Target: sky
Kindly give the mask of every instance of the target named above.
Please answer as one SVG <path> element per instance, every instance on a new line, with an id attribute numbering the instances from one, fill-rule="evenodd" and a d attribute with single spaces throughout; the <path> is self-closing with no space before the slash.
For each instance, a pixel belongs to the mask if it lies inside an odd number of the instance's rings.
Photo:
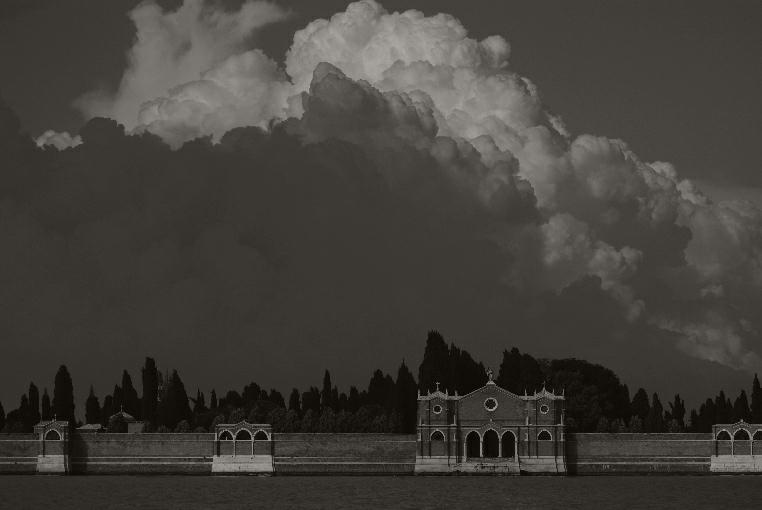
<path id="1" fill-rule="evenodd" d="M 393 372 L 402 357 L 417 367 L 427 329 L 437 329 L 488 364 L 497 365 L 501 351 L 514 345 L 538 356 L 586 358 L 612 367 L 629 385 L 699 397 L 748 383 L 762 349 L 757 314 L 762 278 L 760 142 L 761 10 L 757 2 L 386 1 L 348 9 L 348 2 L 175 2 L 10 0 L 0 7 L 0 96 L 20 122 L 6 172 L 0 240 L 4 247 L 1 333 L 7 343 L 0 399 L 8 410 L 30 378 L 49 387 L 58 363 L 67 362 L 82 395 L 90 382 L 103 394 L 127 367 L 135 379 L 143 357 L 152 354 L 164 368 L 177 367 L 191 387 L 239 387 L 251 380 L 282 389 L 314 383 L 328 367 L 339 385 L 364 384 L 374 367 Z M 27 136 L 66 150 L 28 148 L 18 140 Z M 86 124 L 91 117 L 113 117 L 135 136 L 125 138 L 122 128 L 102 121 Z M 180 146 L 198 136 L 210 136 L 216 146 Z M 152 135 L 173 148 L 157 150 Z"/>

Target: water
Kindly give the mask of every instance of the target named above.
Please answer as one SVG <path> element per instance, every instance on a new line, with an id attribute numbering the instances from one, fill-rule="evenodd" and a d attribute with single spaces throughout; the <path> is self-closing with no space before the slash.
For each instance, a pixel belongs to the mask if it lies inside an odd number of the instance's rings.
<path id="1" fill-rule="evenodd" d="M 762 477 L 754 476 L 554 477 L 221 477 L 199 476 L 0 476 L 0 509 L 85 509 L 180 508 L 185 509 L 251 508 L 286 509 L 424 509 L 457 508 L 463 510 L 474 508 L 538 509 L 551 508 L 604 510 L 609 509 L 681 508 L 688 509 L 762 509 Z"/>

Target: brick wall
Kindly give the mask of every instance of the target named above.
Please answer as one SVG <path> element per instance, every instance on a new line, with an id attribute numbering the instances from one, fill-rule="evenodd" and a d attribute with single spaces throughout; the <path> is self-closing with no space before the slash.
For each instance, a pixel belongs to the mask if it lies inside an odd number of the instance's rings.
<path id="1" fill-rule="evenodd" d="M 37 457 L 39 449 L 39 442 L 35 434 L 0 434 L 0 473 L 16 473 L 20 474 L 25 473 L 34 473 L 36 470 Z"/>
<path id="2" fill-rule="evenodd" d="M 274 434 L 274 443 L 273 447 L 276 474 L 327 474 L 331 473 L 358 474 L 412 474 L 415 460 L 416 436 L 396 434 Z"/>
<path id="3" fill-rule="evenodd" d="M 730 441 L 714 442 L 711 434 L 566 434 L 566 464 L 570 474 L 667 473 L 708 473 L 711 455 L 730 453 Z M 285 474 L 411 474 L 415 463 L 416 436 L 396 434 L 273 434 L 273 441 L 255 442 L 255 454 L 270 452 L 274 455 L 276 473 Z M 73 473 L 210 473 L 215 446 L 214 434 L 74 434 L 69 443 L 70 460 Z M 0 439 L 0 473 L 35 473 L 39 442 L 34 434 L 1 434 Z M 749 454 L 752 445 L 749 441 L 735 441 L 735 455 Z M 62 444 L 50 440 L 46 445 L 48 452 Z M 753 441 L 754 451 L 762 453 L 762 441 Z M 544 443 L 541 448 L 550 448 L 552 443 Z M 238 444 L 244 449 L 249 443 Z"/>
<path id="4" fill-rule="evenodd" d="M 211 464 L 214 453 L 214 433 L 164 434 L 133 434 L 99 433 L 97 434 L 79 434 L 70 439 L 70 460 L 73 473 L 161 473 L 206 474 L 211 472 Z"/>
<path id="5" fill-rule="evenodd" d="M 670 472 L 683 473 L 703 473 L 709 471 L 710 458 L 714 450 L 714 442 L 711 434 L 592 434 L 567 434 L 566 438 L 567 468 L 571 474 L 605 474 Z"/>

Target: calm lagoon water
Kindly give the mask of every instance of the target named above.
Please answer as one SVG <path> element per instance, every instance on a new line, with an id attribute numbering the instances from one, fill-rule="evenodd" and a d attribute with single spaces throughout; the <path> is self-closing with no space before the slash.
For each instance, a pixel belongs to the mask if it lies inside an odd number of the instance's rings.
<path id="1" fill-rule="evenodd" d="M 398 509 L 481 508 L 536 509 L 552 508 L 601 510 L 608 509 L 672 508 L 689 509 L 762 509 L 762 476 L 721 476 L 577 477 L 562 478 L 548 477 L 260 477 L 158 476 L 1 476 L 0 481 L 0 508 L 6 509 L 131 509 L 135 508 L 156 509 L 172 508 L 193 509 L 241 508 L 326 509 Z"/>

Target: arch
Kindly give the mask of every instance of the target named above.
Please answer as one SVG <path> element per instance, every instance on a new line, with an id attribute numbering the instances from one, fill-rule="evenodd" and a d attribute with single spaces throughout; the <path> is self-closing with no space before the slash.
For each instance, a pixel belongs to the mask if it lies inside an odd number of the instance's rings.
<path id="1" fill-rule="evenodd" d="M 538 441 L 548 441 L 552 440 L 552 436 L 550 432 L 547 430 L 543 429 L 538 433 L 537 438 Z"/>
<path id="2" fill-rule="evenodd" d="M 731 440 L 731 438 L 730 433 L 726 430 L 723 430 L 719 431 L 716 437 L 716 440 Z"/>
<path id="3" fill-rule="evenodd" d="M 233 440 L 233 436 L 231 432 L 228 430 L 225 430 L 221 431 L 218 437 L 219 440 Z"/>
<path id="4" fill-rule="evenodd" d="M 740 429 L 735 432 L 735 433 L 733 437 L 734 440 L 742 440 L 746 441 L 750 440 L 750 436 L 749 432 L 745 429 Z"/>
<path id="5" fill-rule="evenodd" d="M 496 458 L 500 456 L 499 445 L 499 437 L 497 433 L 494 429 L 490 429 L 485 432 L 483 439 L 483 457 Z"/>
<path id="6" fill-rule="evenodd" d="M 466 459 L 477 458 L 481 457 L 480 438 L 479 434 L 475 431 L 470 431 L 466 437 Z"/>
<path id="7" fill-rule="evenodd" d="M 269 440 L 269 437 L 267 433 L 263 430 L 258 430 L 254 435 L 254 440 L 260 441 L 261 440 Z"/>
<path id="8" fill-rule="evenodd" d="M 762 440 L 762 429 L 760 429 L 756 431 L 753 436 L 753 440 L 758 441 L 758 440 Z"/>
<path id="9" fill-rule="evenodd" d="M 248 441 L 252 440 L 252 436 L 250 432 L 246 429 L 240 429 L 236 434 L 235 439 L 243 441 L 243 440 Z"/>
<path id="10" fill-rule="evenodd" d="M 431 434 L 430 439 L 430 441 L 444 441 L 444 435 L 441 431 L 437 430 L 436 430 Z"/>
<path id="11" fill-rule="evenodd" d="M 44 436 L 44 440 L 55 440 L 59 441 L 62 439 L 61 435 L 57 430 L 53 429 L 52 429 L 47 432 L 46 432 Z"/>
<path id="12" fill-rule="evenodd" d="M 502 458 L 511 458 L 515 457 L 515 451 L 516 437 L 512 431 L 506 431 L 503 435 L 501 439 L 502 445 Z"/>

